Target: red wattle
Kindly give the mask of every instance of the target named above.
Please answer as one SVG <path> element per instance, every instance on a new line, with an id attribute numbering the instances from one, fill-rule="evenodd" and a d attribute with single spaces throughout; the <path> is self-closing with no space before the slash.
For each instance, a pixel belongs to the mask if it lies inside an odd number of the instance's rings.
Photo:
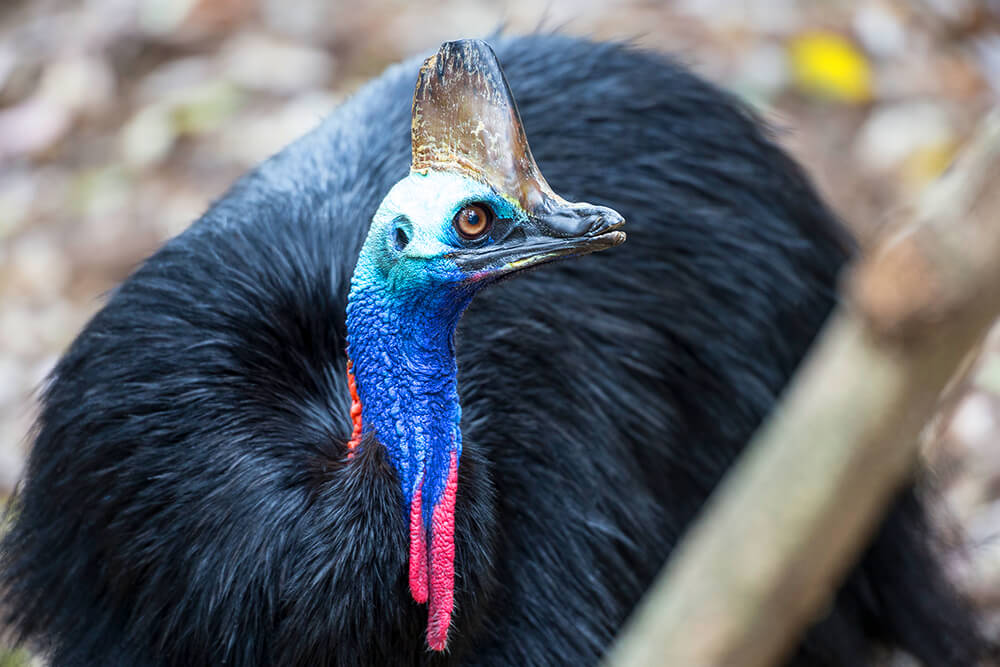
<path id="1" fill-rule="evenodd" d="M 418 478 L 416 485 L 416 489 L 411 503 L 409 531 L 410 542 L 409 555 L 409 583 L 412 597 L 418 603 L 422 604 L 428 601 L 428 577 L 427 548 L 422 518 L 422 478 Z"/>
<path id="2" fill-rule="evenodd" d="M 440 499 L 432 515 L 427 641 L 431 650 L 440 651 L 446 649 L 454 598 L 454 569 L 455 547 L 454 538 L 455 516 L 455 506 L 458 482 L 457 471 L 457 452 L 453 450 L 451 454 L 450 468 L 446 484 Z"/>
<path id="3" fill-rule="evenodd" d="M 347 361 L 347 372 L 349 388 L 352 404 L 350 412 L 352 423 L 352 435 L 350 440 L 347 445 L 349 452 L 349 457 L 352 457 L 355 449 L 360 443 L 362 435 L 362 406 L 358 395 L 356 381 L 353 371 L 353 364 L 351 360 Z"/>

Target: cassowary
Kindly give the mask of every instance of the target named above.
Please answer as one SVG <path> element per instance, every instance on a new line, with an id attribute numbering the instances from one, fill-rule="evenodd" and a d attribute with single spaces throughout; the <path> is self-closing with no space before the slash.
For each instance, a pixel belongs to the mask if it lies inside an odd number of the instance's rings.
<path id="1" fill-rule="evenodd" d="M 449 43 L 418 72 L 416 61 L 396 66 L 363 89 L 316 129 L 243 178 L 195 224 L 152 256 L 116 291 L 66 352 L 46 386 L 27 471 L 2 545 L 7 625 L 57 665 L 583 665 L 596 663 L 712 489 L 773 405 L 834 303 L 837 272 L 849 255 L 849 243 L 802 173 L 739 103 L 660 56 L 618 45 L 539 35 L 497 41 L 510 89 L 490 48 L 480 42 Z M 905 491 L 853 573 L 788 664 L 865 666 L 879 647 L 902 647 L 932 666 L 973 665 L 982 648 L 972 616 L 941 575 L 918 494 Z M 599 251 L 521 274 L 526 267 Z"/>

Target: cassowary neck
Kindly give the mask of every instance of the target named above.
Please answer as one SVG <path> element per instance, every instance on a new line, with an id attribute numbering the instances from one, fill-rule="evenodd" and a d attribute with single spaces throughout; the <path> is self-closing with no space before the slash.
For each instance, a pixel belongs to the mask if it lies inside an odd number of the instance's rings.
<path id="1" fill-rule="evenodd" d="M 436 651 L 445 648 L 453 603 L 454 556 L 454 516 L 458 465 L 461 454 L 460 409 L 456 383 L 456 365 L 452 343 L 455 327 L 470 297 L 412 291 L 402 295 L 366 281 L 356 273 L 348 303 L 347 324 L 348 353 L 356 387 L 356 397 L 361 409 L 361 433 L 372 434 L 385 449 L 398 474 L 409 515 L 410 558 L 409 574 L 411 593 L 417 602 L 429 602 L 428 643 Z"/>
<path id="2" fill-rule="evenodd" d="M 411 459 L 415 453 L 418 458 L 443 444 L 450 450 L 452 437 L 457 434 L 460 414 L 456 384 L 456 366 L 452 340 L 459 313 L 442 312 L 441 304 L 406 303 L 375 287 L 355 287 L 351 292 L 347 316 L 348 351 L 362 409 L 362 429 L 365 434 L 372 433 L 386 449 L 391 463 L 397 468 L 407 501 L 411 499 L 416 474 Z M 438 306 L 429 313 L 425 307 Z"/>

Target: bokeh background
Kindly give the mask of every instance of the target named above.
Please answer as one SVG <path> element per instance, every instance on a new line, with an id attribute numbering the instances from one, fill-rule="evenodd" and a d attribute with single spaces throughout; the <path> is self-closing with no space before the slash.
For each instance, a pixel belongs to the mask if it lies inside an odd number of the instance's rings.
<path id="1" fill-rule="evenodd" d="M 243 172 L 313 126 L 347 96 L 389 64 L 453 38 L 545 30 L 624 40 L 672 54 L 706 77 L 748 100 L 772 126 L 780 141 L 807 167 L 823 193 L 864 243 L 941 172 L 1000 94 L 1000 0 L 676 0 L 672 1 L 516 0 L 500 4 L 475 0 L 345 2 L 336 0 L 0 0 L 0 495 L 10 494 L 22 471 L 37 386 L 110 289 L 166 239 L 184 229 Z M 927 454 L 945 498 L 940 514 L 957 519 L 968 538 L 952 559 L 956 575 L 988 611 L 1000 607 L 1000 332 L 995 332 L 963 381 L 950 392 L 929 432 Z"/>

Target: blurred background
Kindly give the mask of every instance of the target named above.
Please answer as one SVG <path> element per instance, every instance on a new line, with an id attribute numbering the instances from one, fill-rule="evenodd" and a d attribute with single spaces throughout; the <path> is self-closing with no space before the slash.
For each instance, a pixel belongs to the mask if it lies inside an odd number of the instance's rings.
<path id="1" fill-rule="evenodd" d="M 0 0 L 0 494 L 9 495 L 21 474 L 37 386 L 76 333 L 102 303 L 102 296 L 166 239 L 183 230 L 244 171 L 314 126 L 347 96 L 394 61 L 437 47 L 443 40 L 541 29 L 630 41 L 647 48 L 666 51 L 755 106 L 865 245 L 879 227 L 941 172 L 1000 94 L 1000 0 L 676 0 L 672 1 L 520 0 L 498 3 L 477 0 L 338 2 L 334 0 Z M 1000 332 L 994 332 L 967 378 L 950 392 L 929 434 L 927 452 L 947 501 L 941 514 L 957 518 L 968 534 L 967 549 L 955 551 L 954 571 L 987 609 L 1000 608 Z"/>

